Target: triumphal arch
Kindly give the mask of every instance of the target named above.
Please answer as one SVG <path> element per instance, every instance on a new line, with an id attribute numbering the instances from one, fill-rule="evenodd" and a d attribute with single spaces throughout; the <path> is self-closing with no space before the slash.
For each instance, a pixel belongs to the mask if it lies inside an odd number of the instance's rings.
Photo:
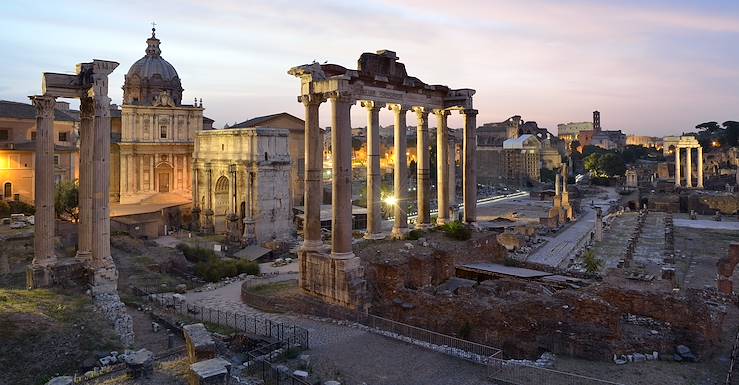
<path id="1" fill-rule="evenodd" d="M 300 101 L 305 107 L 305 210 L 304 241 L 299 254 L 301 267 L 300 285 L 303 290 L 328 302 L 356 308 L 363 283 L 362 271 L 358 258 L 352 253 L 352 219 L 351 204 L 352 154 L 350 109 L 358 102 L 367 112 L 367 209 L 367 240 L 384 238 L 381 227 L 379 110 L 387 108 L 394 113 L 394 223 L 391 234 L 393 238 L 404 238 L 408 230 L 408 168 L 406 154 L 406 113 L 413 112 L 417 120 L 417 190 L 418 209 L 417 228 L 431 227 L 428 116 L 435 115 L 437 128 L 437 175 L 438 225 L 450 221 L 450 185 L 449 165 L 455 155 L 449 153 L 447 118 L 452 111 L 459 111 L 464 118 L 463 168 L 464 221 L 474 225 L 476 218 L 476 120 L 477 110 L 473 109 L 473 89 L 451 89 L 447 86 L 426 84 L 417 78 L 408 75 L 404 66 L 393 51 L 383 50 L 374 53 L 364 53 L 359 57 L 357 69 L 348 69 L 340 65 L 315 63 L 294 67 L 287 72 L 301 79 Z M 332 196 L 332 224 L 330 253 L 323 245 L 321 237 L 320 210 L 322 195 L 322 136 L 319 124 L 319 106 L 327 100 L 331 100 Z"/>

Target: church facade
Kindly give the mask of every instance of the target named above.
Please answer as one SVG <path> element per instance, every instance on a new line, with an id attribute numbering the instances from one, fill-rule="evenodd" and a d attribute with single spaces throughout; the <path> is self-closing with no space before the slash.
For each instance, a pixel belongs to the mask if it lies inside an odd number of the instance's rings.
<path id="1" fill-rule="evenodd" d="M 160 43 L 152 29 L 152 35 L 147 41 L 146 55 L 133 64 L 125 76 L 123 101 L 120 120 L 120 139 L 114 147 L 112 178 L 117 178 L 113 184 L 113 198 L 124 204 L 189 200 L 192 195 L 192 156 L 196 133 L 203 129 L 203 104 L 182 105 L 182 86 L 175 68 L 161 56 Z"/>

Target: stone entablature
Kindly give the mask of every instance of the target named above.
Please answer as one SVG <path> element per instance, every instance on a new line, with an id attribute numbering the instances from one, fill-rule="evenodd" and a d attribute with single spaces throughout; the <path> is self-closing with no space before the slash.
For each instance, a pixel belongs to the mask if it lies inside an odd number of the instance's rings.
<path id="1" fill-rule="evenodd" d="M 289 237 L 292 232 L 292 206 L 290 177 L 291 169 L 287 129 L 267 128 L 254 128 L 214 130 L 201 131 L 197 134 L 193 156 L 193 227 L 209 233 L 226 227 L 230 240 L 244 244 L 262 243 Z M 224 227 L 218 226 L 220 222 L 226 222 Z M 199 215 L 202 210 L 204 217 Z"/>

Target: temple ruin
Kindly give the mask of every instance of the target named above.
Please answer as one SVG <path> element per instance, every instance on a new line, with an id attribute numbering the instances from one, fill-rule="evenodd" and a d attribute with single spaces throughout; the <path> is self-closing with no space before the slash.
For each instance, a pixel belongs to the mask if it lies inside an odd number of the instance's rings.
<path id="1" fill-rule="evenodd" d="M 475 91 L 471 89 L 454 89 L 441 85 L 431 85 L 407 74 L 405 67 L 393 51 L 381 50 L 376 53 L 362 53 L 356 70 L 333 64 L 308 64 L 291 68 L 288 73 L 301 79 L 301 91 L 297 100 L 305 105 L 305 216 L 304 241 L 299 253 L 301 266 L 300 286 L 304 291 L 322 298 L 328 302 L 356 308 L 363 280 L 359 260 L 352 251 L 351 174 L 351 128 L 350 109 L 358 100 L 368 113 L 367 228 L 365 239 L 380 239 L 385 236 L 381 230 L 379 139 L 379 112 L 384 106 L 394 113 L 395 122 L 394 139 L 394 223 L 391 234 L 392 238 L 403 239 L 408 232 L 407 203 L 406 113 L 413 110 L 417 118 L 418 142 L 417 192 L 418 196 L 418 216 L 416 229 L 431 227 L 429 173 L 428 116 L 434 114 L 437 124 L 437 185 L 439 209 L 436 223 L 441 226 L 451 220 L 449 163 L 453 161 L 453 154 L 449 154 L 447 119 L 451 111 L 458 110 L 464 117 L 463 170 L 463 216 L 466 223 L 475 225 L 477 188 L 476 177 L 476 113 L 471 101 Z M 332 106 L 332 237 L 330 254 L 322 245 L 320 222 L 322 159 L 321 134 L 319 124 L 319 106 L 329 98 Z"/>
<path id="2" fill-rule="evenodd" d="M 685 187 L 690 188 L 694 187 L 692 174 L 693 168 L 692 163 L 693 149 L 697 149 L 697 183 L 695 187 L 700 189 L 704 188 L 703 167 L 703 150 L 700 144 L 696 138 L 692 136 L 669 136 L 663 138 L 663 150 L 665 156 L 674 153 L 675 160 L 674 177 L 675 187 L 681 187 L 683 177 L 680 176 L 684 170 Z M 681 149 L 685 149 L 685 165 L 683 170 L 681 166 L 681 160 L 683 157 Z"/>

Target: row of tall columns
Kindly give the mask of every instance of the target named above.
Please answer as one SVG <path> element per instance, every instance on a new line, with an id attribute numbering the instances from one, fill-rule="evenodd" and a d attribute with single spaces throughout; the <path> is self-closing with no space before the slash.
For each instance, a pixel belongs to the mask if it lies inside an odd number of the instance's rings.
<path id="1" fill-rule="evenodd" d="M 692 174 L 692 147 L 685 147 L 686 153 L 685 175 L 686 183 L 686 187 L 691 188 L 693 187 Z M 684 147 L 675 147 L 675 187 L 681 187 L 682 181 L 682 177 L 681 173 L 682 169 L 681 164 L 681 150 Z M 697 147 L 697 188 L 703 188 L 703 155 L 702 147 Z"/>
<path id="2" fill-rule="evenodd" d="M 37 111 L 36 127 L 37 125 L 35 160 L 35 203 L 36 207 L 35 218 L 34 256 L 33 264 L 37 266 L 47 266 L 56 262 L 56 257 L 54 251 L 55 220 L 53 166 L 54 148 L 54 136 L 53 124 L 54 120 L 55 98 L 50 96 L 33 96 L 31 99 Z"/>
<path id="3" fill-rule="evenodd" d="M 351 162 L 351 131 L 350 110 L 354 101 L 350 96 L 335 93 L 328 96 L 332 105 L 332 246 L 332 257 L 337 258 L 351 258 L 352 225 L 351 186 L 352 175 Z M 319 125 L 319 106 L 325 100 L 322 94 L 309 94 L 298 98 L 305 105 L 305 199 L 304 242 L 302 248 L 309 251 L 320 251 L 322 247 L 321 237 L 320 212 L 322 197 L 322 137 Z M 367 183 L 367 239 L 379 239 L 383 237 L 381 225 L 379 111 L 382 107 L 376 101 L 362 101 L 361 105 L 367 110 L 367 154 L 368 158 Z M 407 168 L 406 115 L 410 107 L 398 104 L 387 104 L 388 108 L 394 112 L 394 195 L 395 199 L 392 235 L 395 239 L 404 237 L 408 230 L 407 212 L 408 196 Z M 421 107 L 414 107 L 417 118 L 417 132 L 418 228 L 430 227 L 430 221 L 428 119 L 429 111 Z M 450 188 L 449 171 L 455 155 L 449 153 L 449 141 L 447 125 L 448 110 L 440 109 L 433 111 L 437 119 L 437 163 L 439 212 L 437 221 L 440 225 L 449 222 Z M 476 197 L 477 193 L 475 156 L 476 148 L 476 110 L 467 109 L 461 111 L 465 118 L 464 177 L 465 222 L 473 224 L 476 220 Z"/>

